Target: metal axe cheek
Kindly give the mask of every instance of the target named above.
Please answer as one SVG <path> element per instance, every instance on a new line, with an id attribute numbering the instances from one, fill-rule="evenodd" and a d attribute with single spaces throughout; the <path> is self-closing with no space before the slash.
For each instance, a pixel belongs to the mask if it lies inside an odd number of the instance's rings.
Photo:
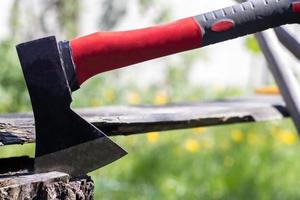
<path id="1" fill-rule="evenodd" d="M 137 63 L 164 56 L 201 47 L 239 37 L 285 24 L 300 22 L 300 0 L 254 0 L 196 16 L 180 20 L 164 25 L 136 30 L 115 32 L 100 32 L 68 41 L 64 41 L 57 44 L 54 37 L 49 37 L 25 43 L 17 46 L 19 56 L 30 95 L 36 123 L 36 170 L 41 171 L 57 170 L 75 174 L 85 173 L 109 163 L 119 158 L 125 154 L 123 150 L 111 141 L 100 131 L 85 121 L 70 109 L 71 97 L 71 91 L 78 89 L 82 83 L 91 77 L 102 72 L 120 68 Z"/>
<path id="2" fill-rule="evenodd" d="M 36 139 L 35 172 L 59 171 L 68 173 L 75 176 L 85 174 L 110 163 L 124 156 L 126 153 L 123 149 L 109 139 L 105 134 L 71 110 L 70 105 L 72 100 L 71 96 L 71 92 L 64 68 L 65 63 L 62 61 L 55 37 L 49 37 L 21 44 L 17 46 L 17 50 L 30 96 L 35 119 Z"/>

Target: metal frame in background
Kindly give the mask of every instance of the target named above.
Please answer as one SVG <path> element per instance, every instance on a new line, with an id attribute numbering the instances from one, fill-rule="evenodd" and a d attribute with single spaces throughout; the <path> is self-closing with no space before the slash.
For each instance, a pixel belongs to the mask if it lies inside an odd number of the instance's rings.
<path id="1" fill-rule="evenodd" d="M 284 100 L 287 108 L 291 116 L 296 128 L 297 128 L 298 134 L 300 134 L 300 86 L 295 76 L 292 71 L 289 67 L 285 67 L 279 60 L 270 46 L 267 38 L 264 33 L 260 32 L 255 34 L 255 36 L 264 55 L 268 63 L 268 67 L 272 74 Z M 296 39 L 289 35 L 291 37 L 287 37 L 287 32 L 282 32 L 283 28 L 280 28 L 279 37 L 285 38 L 284 42 L 285 41 L 284 45 L 289 47 L 286 49 L 299 49 L 300 45 L 297 46 L 296 43 L 291 43 L 291 41 Z M 299 52 L 295 50 L 295 52 L 291 51 L 296 57 Z"/>
<path id="2" fill-rule="evenodd" d="M 255 33 L 255 37 L 262 51 L 262 52 L 268 63 L 268 67 L 271 72 L 285 102 L 288 110 L 297 130 L 298 134 L 300 135 L 300 86 L 295 76 L 292 71 L 289 67 L 285 67 L 279 60 L 274 51 L 270 46 L 267 37 L 263 32 Z M 295 38 L 290 34 L 282 27 L 274 28 L 275 33 L 280 42 L 297 58 L 300 60 L 300 45 L 296 38 Z M 237 2 L 242 3 L 248 0 L 234 0 Z"/>

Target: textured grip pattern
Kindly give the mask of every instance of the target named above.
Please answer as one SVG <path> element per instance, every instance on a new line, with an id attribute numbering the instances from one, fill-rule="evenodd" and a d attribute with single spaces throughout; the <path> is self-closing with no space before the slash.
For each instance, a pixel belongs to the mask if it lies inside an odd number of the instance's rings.
<path id="1" fill-rule="evenodd" d="M 257 32 L 270 28 L 290 23 L 299 23 L 300 19 L 299 13 L 294 13 L 291 7 L 292 3 L 297 1 L 289 0 L 251 0 L 246 2 L 229 7 L 196 16 L 195 18 L 201 27 L 204 33 L 201 46 L 206 46 L 215 43 L 238 37 Z"/>

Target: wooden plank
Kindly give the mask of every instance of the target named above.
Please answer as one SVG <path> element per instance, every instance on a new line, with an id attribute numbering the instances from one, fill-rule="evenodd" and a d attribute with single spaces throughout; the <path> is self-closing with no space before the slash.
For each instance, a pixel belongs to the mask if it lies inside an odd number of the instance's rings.
<path id="1" fill-rule="evenodd" d="M 204 102 L 167 105 L 161 106 L 111 106 L 99 108 L 79 109 L 76 110 L 81 116 L 105 132 L 108 136 L 124 135 L 128 135 L 153 131 L 160 131 L 198 127 L 246 122 L 252 122 L 281 119 L 288 116 L 283 100 L 278 96 L 255 96 L 255 97 Z M 35 141 L 34 135 L 34 122 L 31 114 L 7 114 L 5 115 L 0 115 L 0 144 L 4 145 L 11 144 L 16 144 L 31 143 Z"/>

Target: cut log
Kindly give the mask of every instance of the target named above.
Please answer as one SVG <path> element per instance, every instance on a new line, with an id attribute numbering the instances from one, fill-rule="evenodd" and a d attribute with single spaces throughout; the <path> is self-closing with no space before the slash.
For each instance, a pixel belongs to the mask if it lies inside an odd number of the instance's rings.
<path id="1" fill-rule="evenodd" d="M 215 101 L 157 106 L 111 106 L 98 108 L 80 109 L 76 110 L 83 118 L 90 122 L 103 131 L 109 136 L 124 135 L 128 135 L 153 131 L 160 131 L 198 127 L 205 126 L 220 125 L 245 122 L 252 122 L 281 119 L 289 116 L 283 100 L 278 96 L 255 96 L 255 97 Z M 35 141 L 34 122 L 32 114 L 7 114 L 5 115 L 0 115 L 0 145 L 31 143 Z"/>
<path id="2" fill-rule="evenodd" d="M 33 173 L 33 158 L 25 157 L 5 158 L 0 160 L 0 200 L 23 199 L 43 199 L 47 200 L 58 199 L 66 199 L 70 200 L 81 199 L 85 200 L 89 199 L 93 199 L 93 192 L 94 186 L 93 182 L 89 176 L 85 176 L 74 178 L 72 178 L 67 174 L 59 172 L 37 173 Z"/>
<path id="3" fill-rule="evenodd" d="M 74 179 L 70 179 L 70 176 L 67 174 L 59 172 L 51 172 L 47 173 L 36 174 L 24 173 L 17 173 L 5 176 L 0 177 L 0 200 L 23 199 L 46 199 L 44 200 L 64 199 L 73 200 L 80 199 L 84 200 L 93 199 L 93 192 L 94 184 L 90 177 L 85 177 Z"/>

